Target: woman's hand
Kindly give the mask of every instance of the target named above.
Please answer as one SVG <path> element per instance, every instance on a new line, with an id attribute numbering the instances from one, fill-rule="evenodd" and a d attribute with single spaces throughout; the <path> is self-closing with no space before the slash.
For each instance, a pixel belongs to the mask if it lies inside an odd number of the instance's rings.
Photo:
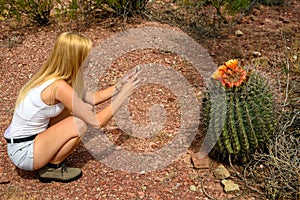
<path id="1" fill-rule="evenodd" d="M 120 92 L 125 96 L 126 96 L 126 98 L 130 96 L 137 87 L 139 86 L 140 80 L 138 77 L 140 73 L 141 70 L 139 66 L 133 72 L 129 74 L 121 80 L 122 87 Z"/>
<path id="2" fill-rule="evenodd" d="M 119 109 L 124 102 L 134 91 L 139 85 L 140 81 L 139 77 L 138 79 L 139 71 L 137 70 L 132 74 L 127 76 L 123 79 L 125 80 L 121 86 L 119 92 L 115 91 L 115 97 L 109 105 L 96 114 L 97 122 L 98 120 L 99 127 L 103 127 L 104 125 L 108 123 L 108 122 Z"/>
<path id="3" fill-rule="evenodd" d="M 121 91 L 123 86 L 128 82 L 133 79 L 137 79 L 138 74 L 139 74 L 141 69 L 140 69 L 139 65 L 135 70 L 124 77 L 115 85 L 115 94 L 117 94 Z"/>
<path id="4" fill-rule="evenodd" d="M 129 97 L 139 85 L 140 81 L 140 79 L 138 77 L 139 73 L 138 72 L 136 73 L 132 76 L 128 78 L 126 82 L 122 87 L 120 92 L 119 95 L 125 98 Z"/>
<path id="5" fill-rule="evenodd" d="M 129 80 L 133 77 L 140 73 L 141 69 L 140 66 L 137 66 L 134 71 L 128 74 L 128 75 L 121 79 L 121 84 L 124 85 Z"/>
<path id="6" fill-rule="evenodd" d="M 107 106 L 99 112 L 96 114 L 97 122 L 98 120 L 99 127 L 103 127 L 113 116 L 119 109 L 129 96 L 133 93 L 135 89 L 139 86 L 140 80 L 138 77 L 139 73 L 135 73 L 132 77 L 130 77 L 127 81 L 122 87 L 120 91 L 115 97 L 111 103 L 111 104 Z"/>

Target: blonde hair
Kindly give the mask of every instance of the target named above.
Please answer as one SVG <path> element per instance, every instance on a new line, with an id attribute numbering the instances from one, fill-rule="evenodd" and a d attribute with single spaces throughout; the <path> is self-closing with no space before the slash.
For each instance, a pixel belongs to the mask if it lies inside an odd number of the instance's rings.
<path id="1" fill-rule="evenodd" d="M 48 80 L 52 79 L 59 80 L 65 80 L 69 85 L 73 86 L 75 91 L 80 95 L 82 91 L 83 81 L 83 69 L 80 68 L 82 64 L 89 54 L 91 50 L 92 46 L 91 40 L 79 34 L 72 32 L 66 32 L 61 34 L 58 38 L 56 42 L 53 50 L 43 67 L 27 82 L 20 92 L 16 103 L 16 107 L 23 101 L 25 97 L 32 88 L 36 87 L 41 84 Z"/>

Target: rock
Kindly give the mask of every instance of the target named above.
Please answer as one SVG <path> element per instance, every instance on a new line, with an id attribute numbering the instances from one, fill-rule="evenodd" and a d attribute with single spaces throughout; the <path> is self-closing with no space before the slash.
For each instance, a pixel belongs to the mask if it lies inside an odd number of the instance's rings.
<path id="1" fill-rule="evenodd" d="M 250 17 L 249 17 L 251 21 L 257 21 L 259 19 L 254 15 L 250 15 Z"/>
<path id="2" fill-rule="evenodd" d="M 240 191 L 239 186 L 232 181 L 230 180 L 222 180 L 221 182 L 224 188 L 224 191 L 227 193 L 235 193 Z"/>
<path id="3" fill-rule="evenodd" d="M 222 179 L 226 179 L 226 178 L 230 177 L 230 173 L 229 172 L 223 165 L 219 165 L 215 171 L 213 172 L 216 178 L 222 180 Z"/>
<path id="4" fill-rule="evenodd" d="M 242 31 L 238 30 L 236 30 L 235 33 L 236 36 L 239 37 L 243 36 L 244 33 Z"/>
<path id="5" fill-rule="evenodd" d="M 115 146 L 115 150 L 123 150 L 123 148 L 122 147 L 118 145 L 119 146 Z"/>
<path id="6" fill-rule="evenodd" d="M 256 51 L 254 52 L 252 52 L 252 56 L 255 57 L 260 57 L 261 55 L 261 53 Z"/>
<path id="7" fill-rule="evenodd" d="M 284 23 L 287 23 L 291 22 L 287 19 L 281 16 L 279 17 L 279 21 L 280 21 Z"/>
<path id="8" fill-rule="evenodd" d="M 251 60 L 254 64 L 255 65 L 262 67 L 266 67 L 270 65 L 269 64 L 270 62 L 268 57 L 264 56 L 260 57 L 254 58 Z"/>
<path id="9" fill-rule="evenodd" d="M 271 24 L 273 24 L 273 21 L 267 18 L 265 18 L 265 22 Z"/>
<path id="10" fill-rule="evenodd" d="M 11 182 L 10 181 L 4 174 L 3 172 L 3 168 L 0 167 L 0 184 L 3 184 Z"/>
<path id="11" fill-rule="evenodd" d="M 297 55 L 293 55 L 292 58 L 295 60 L 293 61 L 297 61 L 298 57 Z"/>
<path id="12" fill-rule="evenodd" d="M 197 189 L 195 185 L 191 185 L 190 188 L 191 191 L 197 191 Z"/>
<path id="13" fill-rule="evenodd" d="M 3 171 L 4 171 L 2 167 L 0 167 L 0 184 L 8 183 L 11 181 L 4 175 Z"/>
<path id="14" fill-rule="evenodd" d="M 200 157 L 200 154 L 198 153 L 194 153 L 191 158 L 192 160 L 192 161 L 194 168 L 199 169 L 209 169 L 210 167 L 210 159 L 208 155 L 204 156 L 205 157 Z"/>
<path id="15" fill-rule="evenodd" d="M 115 13 L 116 11 L 108 5 L 107 4 L 103 4 L 102 7 L 102 9 L 108 12 Z"/>
<path id="16" fill-rule="evenodd" d="M 140 198 L 143 198 L 145 194 L 144 192 L 140 191 L 137 192 Z"/>
<path id="17" fill-rule="evenodd" d="M 11 182 L 10 181 L 7 177 L 3 176 L 3 178 L 1 175 L 0 180 L 0 184 L 3 184 Z"/>
<path id="18" fill-rule="evenodd" d="M 171 7 L 173 11 L 175 11 L 179 9 L 179 6 L 175 5 L 177 4 L 172 4 L 171 2 Z"/>
<path id="19" fill-rule="evenodd" d="M 149 142 L 149 146 L 151 149 L 155 149 L 159 147 L 159 145 L 157 145 L 157 144 L 153 142 Z"/>
<path id="20" fill-rule="evenodd" d="M 120 132 L 116 129 L 112 130 L 111 129 L 111 134 L 114 135 L 118 135 Z"/>
<path id="21" fill-rule="evenodd" d="M 256 7 L 258 8 L 254 8 L 252 11 L 252 14 L 255 16 L 260 16 L 261 15 L 261 11 L 259 7 Z"/>
<path id="22" fill-rule="evenodd" d="M 291 22 L 287 19 L 284 19 L 282 22 L 286 24 Z"/>
<path id="23" fill-rule="evenodd" d="M 187 164 L 191 164 L 191 155 L 187 152 L 184 154 L 183 154 L 181 158 L 184 163 Z"/>

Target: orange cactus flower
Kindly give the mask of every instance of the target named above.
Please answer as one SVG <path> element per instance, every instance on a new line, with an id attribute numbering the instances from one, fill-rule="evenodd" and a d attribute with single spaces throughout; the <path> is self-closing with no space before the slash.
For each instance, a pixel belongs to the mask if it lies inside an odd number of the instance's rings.
<path id="1" fill-rule="evenodd" d="M 236 59 L 232 59 L 230 60 L 226 62 L 225 61 L 225 66 L 227 66 L 229 68 L 234 70 L 235 69 L 238 67 L 238 60 Z"/>
<path id="2" fill-rule="evenodd" d="M 213 73 L 212 78 L 216 80 L 219 80 L 223 86 L 224 85 L 227 88 L 237 87 L 241 85 L 242 85 L 243 82 L 247 80 L 247 75 L 246 71 L 238 66 L 238 61 L 237 59 L 233 59 L 226 62 L 222 65 Z"/>

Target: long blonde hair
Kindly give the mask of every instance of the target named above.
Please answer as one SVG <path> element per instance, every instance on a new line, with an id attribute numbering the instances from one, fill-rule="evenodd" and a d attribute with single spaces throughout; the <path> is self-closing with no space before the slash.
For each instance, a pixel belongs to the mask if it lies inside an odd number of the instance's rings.
<path id="1" fill-rule="evenodd" d="M 68 84 L 72 86 L 76 85 L 75 91 L 80 94 L 82 92 L 82 88 L 79 87 L 83 85 L 83 71 L 80 67 L 89 54 L 92 48 L 92 44 L 91 40 L 77 33 L 71 32 L 63 32 L 58 38 L 56 42 L 53 50 L 48 59 L 41 69 L 27 82 L 20 92 L 16 102 L 16 107 L 23 101 L 25 97 L 32 88 L 36 87 L 46 81 L 52 79 L 61 80 L 65 80 Z M 78 85 L 78 81 L 82 83 Z"/>

